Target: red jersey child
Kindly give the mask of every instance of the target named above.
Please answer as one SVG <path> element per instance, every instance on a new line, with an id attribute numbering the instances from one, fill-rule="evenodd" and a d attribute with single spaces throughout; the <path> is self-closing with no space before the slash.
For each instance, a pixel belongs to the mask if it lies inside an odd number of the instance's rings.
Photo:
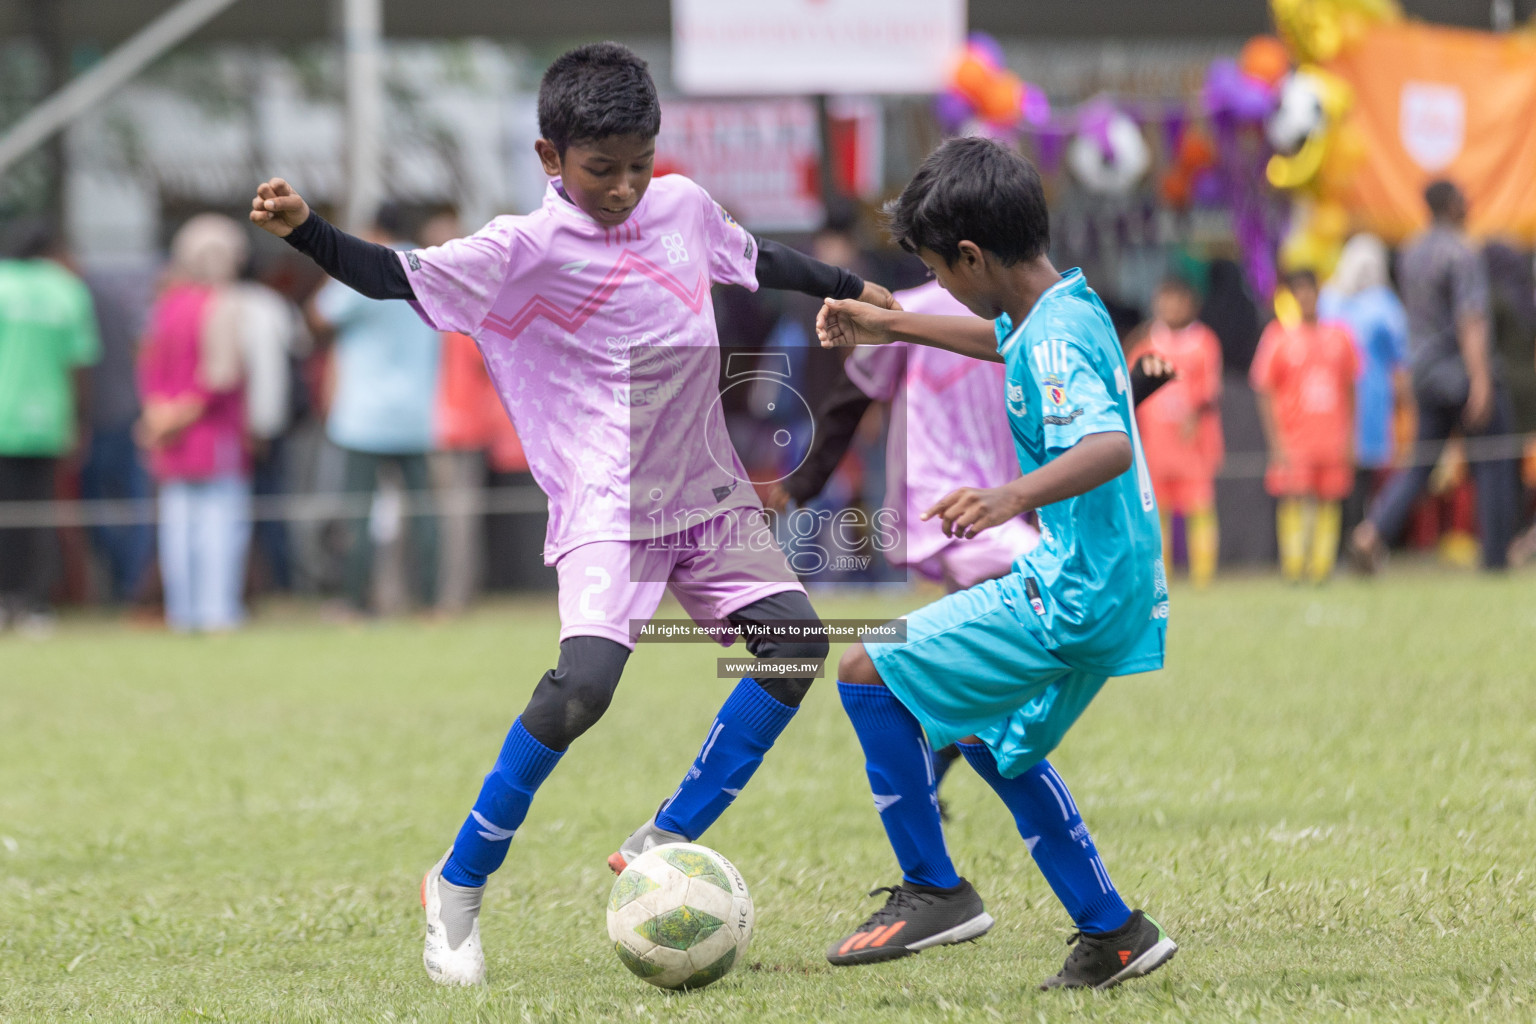
<path id="1" fill-rule="evenodd" d="M 1146 339 L 1130 353 L 1132 366 L 1146 353 L 1154 353 L 1173 366 L 1174 379 L 1136 408 L 1148 468 L 1163 521 L 1164 565 L 1173 568 L 1171 545 L 1173 515 L 1183 517 L 1190 577 L 1197 586 L 1205 586 L 1215 575 L 1219 545 L 1214 482 L 1224 457 L 1224 443 L 1219 408 L 1223 371 L 1219 340 L 1207 326 L 1196 320 L 1196 294 L 1184 280 L 1170 278 L 1160 286 L 1154 298 L 1153 319 Z"/>
<path id="2" fill-rule="evenodd" d="M 1320 323 L 1317 316 L 1318 288 L 1315 276 L 1309 269 L 1291 273 L 1286 282 L 1301 311 L 1301 322 L 1291 327 L 1273 321 L 1263 334 L 1250 372 L 1270 453 L 1265 485 L 1278 500 L 1277 525 L 1283 576 L 1297 582 L 1305 575 L 1314 582 L 1324 582 L 1333 570 L 1339 547 L 1342 500 L 1352 491 L 1354 470 L 1353 447 L 1355 383 L 1359 362 L 1348 328 L 1338 323 Z"/>

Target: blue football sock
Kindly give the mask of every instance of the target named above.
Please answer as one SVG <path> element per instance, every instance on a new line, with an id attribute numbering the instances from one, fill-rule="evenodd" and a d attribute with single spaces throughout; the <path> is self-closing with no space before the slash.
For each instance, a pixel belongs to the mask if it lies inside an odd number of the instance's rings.
<path id="1" fill-rule="evenodd" d="M 754 680 L 746 677 L 734 688 L 717 715 L 696 758 L 675 794 L 660 808 L 655 819 L 657 827 L 693 839 L 699 838 L 730 805 L 763 761 L 765 755 L 798 709 L 775 700 Z"/>
<path id="2" fill-rule="evenodd" d="M 918 721 L 891 691 L 883 685 L 838 683 L 839 694 L 866 756 L 866 771 L 878 811 L 907 883 L 940 888 L 952 888 L 961 882 L 948 855 L 939 814 L 932 753 Z"/>
<path id="3" fill-rule="evenodd" d="M 454 885 L 475 887 L 484 885 L 488 876 L 501 866 L 513 836 L 524 820 L 534 793 L 564 754 L 542 745 L 528 733 L 518 718 L 510 729 L 493 770 L 487 775 L 473 808 L 454 841 L 452 853 L 442 871 L 443 878 Z"/>
<path id="4" fill-rule="evenodd" d="M 1131 913 L 1113 885 L 1066 785 L 1048 762 L 1043 760 L 1016 778 L 1003 778 L 991 751 L 983 744 L 960 743 L 960 748 L 969 765 L 994 789 L 1012 813 L 1026 845 L 1045 878 L 1081 932 L 1093 935 L 1113 931 L 1125 923 Z"/>

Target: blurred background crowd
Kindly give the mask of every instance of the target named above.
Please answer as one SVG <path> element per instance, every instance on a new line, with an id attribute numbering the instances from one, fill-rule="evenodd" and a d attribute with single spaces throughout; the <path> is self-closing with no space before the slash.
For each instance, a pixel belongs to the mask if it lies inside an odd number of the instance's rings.
<path id="1" fill-rule="evenodd" d="M 1137 413 L 1166 525 L 1169 563 L 1207 586 L 1224 571 L 1280 571 L 1295 581 L 1325 582 L 1342 553 L 1372 572 L 1390 547 L 1494 571 L 1528 560 L 1536 458 L 1536 29 L 1515 1 L 1301 0 L 1195 3 L 1156 19 L 1119 0 L 1078 5 L 1092 18 L 1033 3 L 891 0 L 882 17 L 913 32 L 871 31 L 868 76 L 855 53 L 829 82 L 825 63 L 775 61 L 773 33 L 730 18 L 835 17 L 819 4 L 590 3 L 517 15 L 448 3 L 438 26 L 381 0 L 338 1 L 333 25 L 272 27 L 240 0 L 137 0 L 94 14 L 41 0 L 0 10 L 0 625 L 45 634 L 60 605 L 109 604 L 184 632 L 235 629 L 269 595 L 317 597 L 337 620 L 408 611 L 451 614 L 485 591 L 552 587 L 542 560 L 543 502 L 470 338 L 432 332 L 406 303 L 364 300 L 244 221 L 254 184 L 279 173 L 351 229 L 396 248 L 434 245 L 540 201 L 533 92 L 546 59 L 571 41 L 614 35 L 648 57 L 665 98 L 657 170 L 689 173 L 747 226 L 898 289 L 921 282 L 922 266 L 887 245 L 877 213 L 925 153 L 951 133 L 987 133 L 1021 147 L 1043 171 L 1053 206 L 1053 261 L 1083 268 L 1115 317 L 1129 355 L 1157 351 L 1179 374 Z M 727 288 L 714 296 L 724 344 L 780 357 L 758 387 L 728 389 L 727 420 L 754 478 L 781 475 L 798 455 L 769 440 L 800 405 L 773 399 L 790 387 L 814 410 L 837 372 L 813 355 L 814 301 Z M 835 508 L 881 501 L 888 408 L 873 406 L 821 502 Z M 825 574 L 833 583 L 894 580 L 880 563 Z"/>

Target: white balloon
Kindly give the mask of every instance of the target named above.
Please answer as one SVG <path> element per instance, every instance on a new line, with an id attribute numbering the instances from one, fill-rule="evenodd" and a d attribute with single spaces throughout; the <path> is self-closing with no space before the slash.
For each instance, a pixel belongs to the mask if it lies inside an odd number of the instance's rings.
<path id="1" fill-rule="evenodd" d="M 1095 139 L 1080 134 L 1073 139 L 1068 148 L 1067 162 L 1076 177 L 1089 189 L 1097 193 L 1117 195 L 1128 193 L 1148 170 L 1151 162 L 1151 153 L 1141 129 L 1129 115 L 1118 111 L 1111 116 L 1106 130 L 1109 151 L 1108 155 Z"/>

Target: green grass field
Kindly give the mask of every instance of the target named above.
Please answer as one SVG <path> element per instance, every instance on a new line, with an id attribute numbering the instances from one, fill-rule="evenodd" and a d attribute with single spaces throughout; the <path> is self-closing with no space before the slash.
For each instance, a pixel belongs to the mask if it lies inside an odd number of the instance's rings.
<path id="1" fill-rule="evenodd" d="M 1401 572 L 1373 585 L 1345 581 L 1321 591 L 1286 589 L 1268 579 L 1226 580 L 1206 595 L 1176 590 L 1168 670 L 1111 683 L 1055 755 L 1126 898 L 1152 911 L 1181 943 L 1180 955 L 1155 976 L 1107 994 L 1039 993 L 1034 986 L 1060 966 L 1070 925 L 1032 864 L 1000 803 L 962 767 L 947 786 L 951 849 L 999 922 L 984 940 L 885 965 L 832 970 L 821 951 L 876 906 L 864 892 L 899 877 L 871 803 L 856 744 L 829 681 L 821 683 L 756 780 L 704 841 L 730 856 L 752 885 L 759 915 L 748 966 L 703 992 L 677 996 L 647 987 L 620 967 L 605 939 L 606 854 L 674 788 L 729 684 L 713 679 L 716 651 L 699 645 L 642 647 L 608 716 L 568 757 L 543 790 L 489 893 L 483 926 L 492 981 L 483 991 L 438 990 L 422 972 L 417 880 L 451 839 L 509 723 L 556 649 L 552 601 L 494 604 L 455 624 L 395 623 L 355 630 L 318 627 L 304 610 L 278 611 L 241 636 L 188 640 L 95 621 L 71 621 L 49 642 L 0 636 L 0 1020 L 458 1021 L 1347 1020 L 1536 1020 L 1536 642 L 1536 581 Z M 818 597 L 823 615 L 856 616 L 902 612 L 912 596 Z"/>

